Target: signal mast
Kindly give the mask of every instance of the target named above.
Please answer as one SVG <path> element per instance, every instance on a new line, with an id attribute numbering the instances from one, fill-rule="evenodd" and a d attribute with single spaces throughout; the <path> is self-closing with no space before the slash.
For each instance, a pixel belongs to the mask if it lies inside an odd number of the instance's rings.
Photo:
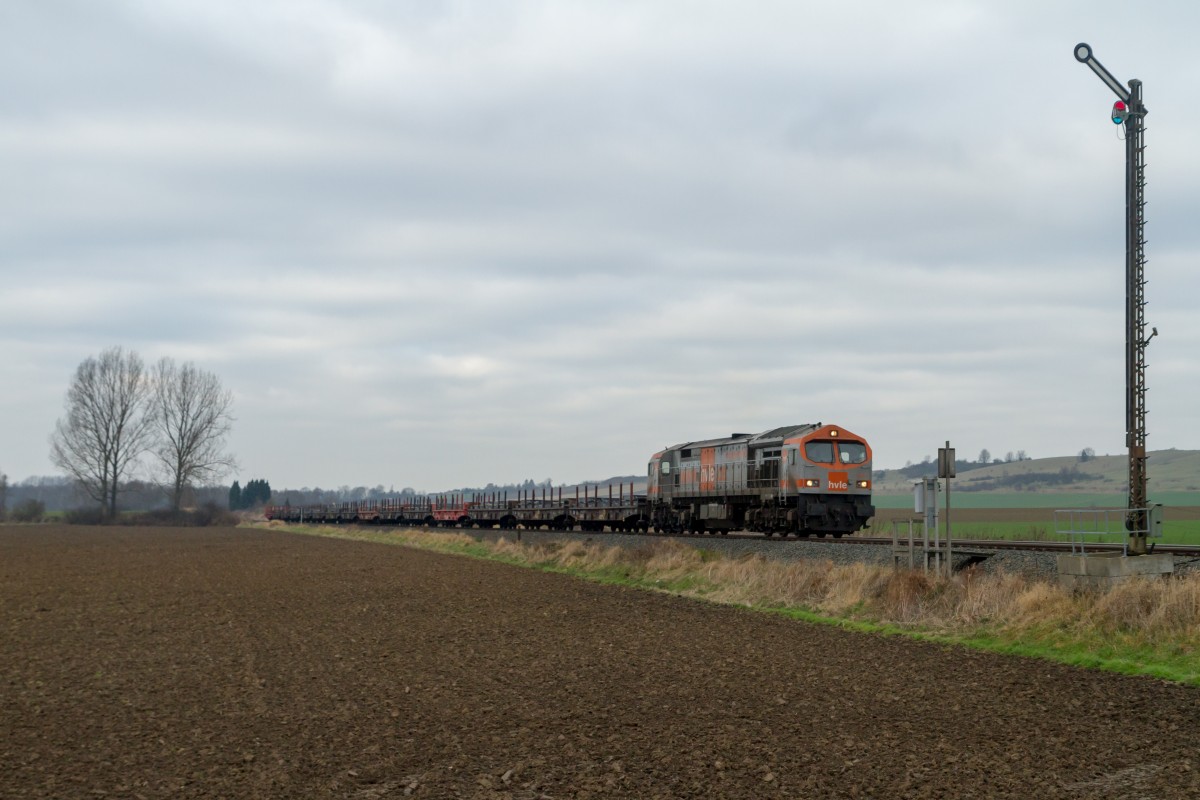
<path id="1" fill-rule="evenodd" d="M 1144 118 L 1148 112 L 1142 101 L 1142 81 L 1131 78 L 1127 89 L 1095 59 L 1090 44 L 1080 43 L 1073 48 L 1076 60 L 1088 66 L 1119 98 L 1113 105 L 1111 118 L 1114 124 L 1124 125 L 1126 146 L 1126 439 L 1128 450 L 1128 509 L 1126 524 L 1130 536 L 1129 555 L 1146 555 L 1149 529 L 1146 461 L 1146 346 L 1157 333 L 1155 328 L 1149 337 L 1145 337 L 1145 242 L 1144 238 L 1145 172 Z"/>

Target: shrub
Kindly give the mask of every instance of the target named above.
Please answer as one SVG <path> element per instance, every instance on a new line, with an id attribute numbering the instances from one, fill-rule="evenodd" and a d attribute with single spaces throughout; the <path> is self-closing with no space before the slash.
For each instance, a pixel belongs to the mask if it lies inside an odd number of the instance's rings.
<path id="1" fill-rule="evenodd" d="M 209 502 L 192 512 L 195 526 L 237 526 L 240 521 L 237 515 L 213 502 Z"/>
<path id="2" fill-rule="evenodd" d="M 208 503 L 198 509 L 182 510 L 177 512 L 164 509 L 146 512 L 138 515 L 129 521 L 130 524 L 154 526 L 175 527 L 237 526 L 239 520 L 235 515 L 213 503 Z"/>
<path id="3" fill-rule="evenodd" d="M 105 518 L 103 509 L 98 507 L 86 507 L 67 510 L 64 515 L 64 520 L 66 524 L 77 525 L 99 525 L 105 523 Z"/>
<path id="4" fill-rule="evenodd" d="M 33 499 L 29 499 L 24 501 L 13 508 L 10 514 L 11 519 L 16 522 L 37 522 L 41 520 L 45 512 L 45 506 L 43 502 Z"/>

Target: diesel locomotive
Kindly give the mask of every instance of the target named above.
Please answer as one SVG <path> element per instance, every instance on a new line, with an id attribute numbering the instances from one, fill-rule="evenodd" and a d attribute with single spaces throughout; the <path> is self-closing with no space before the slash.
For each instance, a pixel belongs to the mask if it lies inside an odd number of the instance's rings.
<path id="1" fill-rule="evenodd" d="M 648 470 L 647 511 L 654 529 L 720 532 L 743 529 L 782 534 L 840 535 L 861 529 L 875 513 L 871 500 L 871 448 L 863 438 L 839 426 L 818 423 L 781 427 L 757 434 L 735 434 L 724 438 L 685 443 L 667 448 L 651 457 Z"/>
<path id="2" fill-rule="evenodd" d="M 839 426 L 819 423 L 787 426 L 756 434 L 744 434 L 680 444 L 657 452 L 649 459 L 646 494 L 635 493 L 633 483 L 601 498 L 599 487 L 575 487 L 573 499 L 562 490 L 520 491 L 514 500 L 505 493 L 433 495 L 416 499 L 372 501 L 321 506 L 268 506 L 267 518 L 294 522 L 417 525 L 449 527 L 515 528 L 656 533 L 688 532 L 722 534 L 734 530 L 758 531 L 767 535 L 840 536 L 862 529 L 875 513 L 871 500 L 871 448 L 863 438 Z"/>

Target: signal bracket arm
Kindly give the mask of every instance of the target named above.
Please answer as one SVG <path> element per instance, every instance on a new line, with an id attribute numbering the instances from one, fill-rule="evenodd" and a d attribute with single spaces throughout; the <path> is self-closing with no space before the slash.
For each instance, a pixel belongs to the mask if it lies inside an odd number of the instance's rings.
<path id="1" fill-rule="evenodd" d="M 1131 96 L 1130 91 L 1121 84 L 1094 56 L 1090 45 L 1086 43 L 1078 43 L 1074 50 L 1075 57 L 1078 61 L 1087 65 L 1122 101 L 1129 103 Z"/>

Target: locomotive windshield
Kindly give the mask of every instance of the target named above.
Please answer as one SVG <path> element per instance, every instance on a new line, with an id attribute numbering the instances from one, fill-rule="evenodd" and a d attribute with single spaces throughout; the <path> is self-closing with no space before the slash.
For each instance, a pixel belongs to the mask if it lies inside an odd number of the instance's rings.
<path id="1" fill-rule="evenodd" d="M 833 442 L 827 441 L 810 441 L 805 444 L 805 456 L 809 461 L 817 463 L 834 463 L 834 453 Z"/>
<path id="2" fill-rule="evenodd" d="M 808 461 L 821 464 L 829 464 L 840 463 L 850 465 L 861 464 L 867 462 L 867 452 L 866 445 L 860 442 L 848 441 L 809 441 L 804 444 L 804 454 Z"/>
<path id="3" fill-rule="evenodd" d="M 861 464 L 867 460 L 866 446 L 860 442 L 841 441 L 838 446 L 841 462 L 847 464 Z"/>

